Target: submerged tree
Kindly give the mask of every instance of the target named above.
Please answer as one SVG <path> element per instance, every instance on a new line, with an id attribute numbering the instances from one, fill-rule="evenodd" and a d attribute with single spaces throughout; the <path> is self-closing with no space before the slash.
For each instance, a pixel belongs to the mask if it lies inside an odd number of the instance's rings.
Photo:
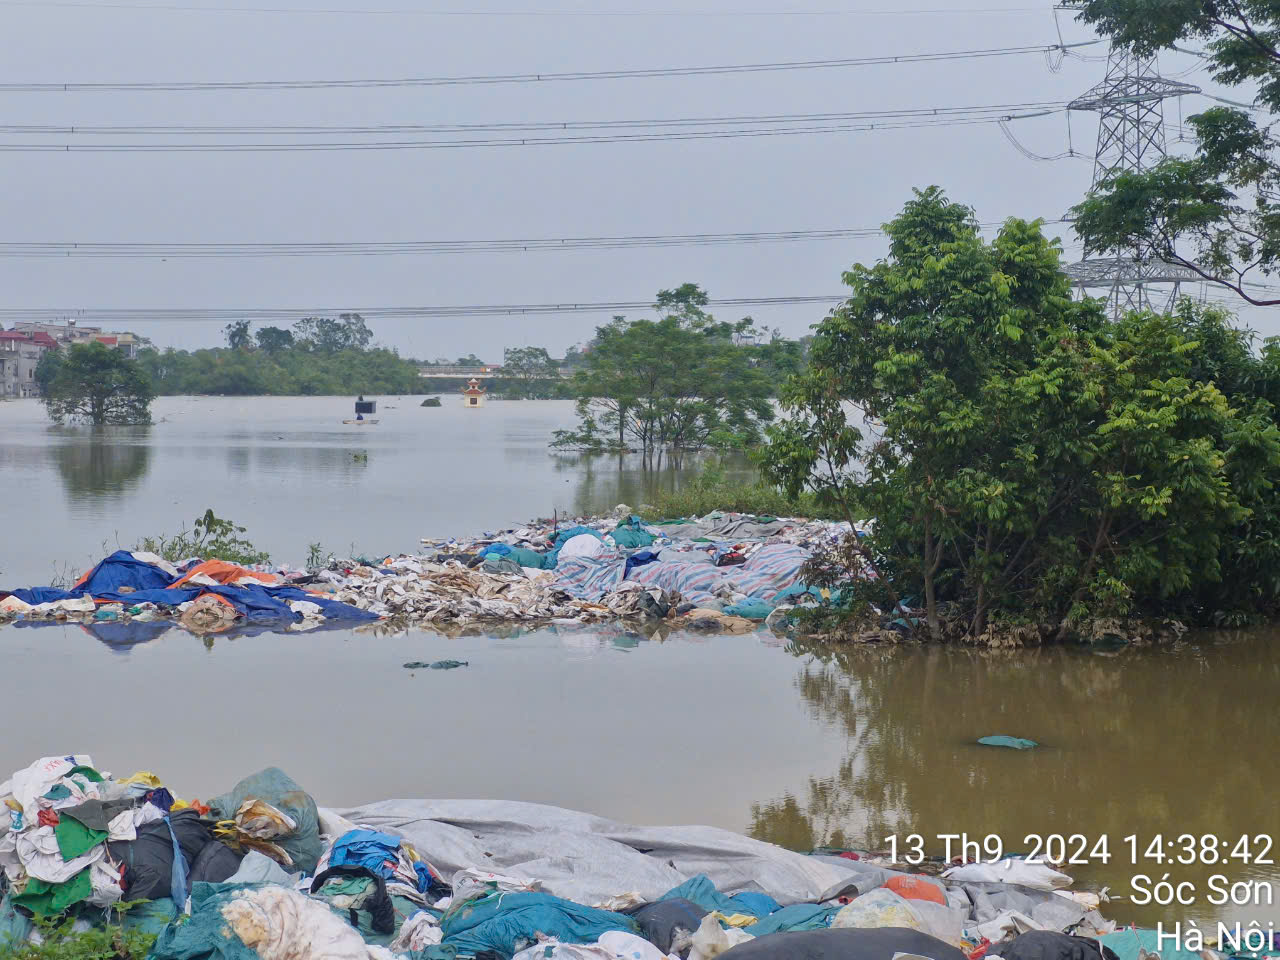
<path id="1" fill-rule="evenodd" d="M 631 321 L 619 316 L 600 328 L 571 384 L 578 401 L 579 429 L 559 432 L 554 445 L 562 448 L 640 450 L 647 460 L 669 454 L 677 464 L 685 453 L 711 447 L 743 447 L 759 442 L 762 426 L 774 418 L 770 397 L 774 386 L 766 371 L 760 368 L 755 354 L 736 343 L 734 338 L 752 327 L 749 320 L 734 324 L 717 321 L 702 308 L 709 302 L 706 293 L 692 283 L 658 293 L 659 321 Z"/>
<path id="2" fill-rule="evenodd" d="M 919 597 L 931 635 L 982 636 L 992 622 L 1049 626 L 1061 636 L 1089 617 L 1176 613 L 1194 619 L 1212 615 L 1213 584 L 1251 572 L 1248 590 L 1232 587 L 1233 601 L 1253 613 L 1276 606 L 1275 578 L 1259 578 L 1254 560 L 1273 553 L 1275 524 L 1268 521 L 1240 557 L 1237 538 L 1258 518 L 1273 516 L 1280 471 L 1280 438 L 1269 399 L 1259 394 L 1272 358 L 1250 358 L 1255 393 L 1229 400 L 1196 357 L 1202 341 L 1215 338 L 1226 366 L 1238 365 L 1225 314 L 1191 310 L 1174 317 L 1138 313 L 1111 324 L 1096 301 L 1074 302 L 1056 244 L 1043 236 L 1039 224 L 1010 219 L 991 244 L 981 238 L 972 212 L 933 189 L 921 192 L 888 227 L 890 257 L 872 267 L 857 265 L 844 276 L 852 297 L 817 327 L 809 371 L 792 381 L 783 398 L 791 418 L 771 431 L 766 473 L 793 493 L 810 486 L 824 501 L 876 520 L 874 535 L 850 547 L 875 562 L 883 577 L 861 591 L 862 598 L 891 609 L 901 597 Z"/>
<path id="3" fill-rule="evenodd" d="M 42 374 L 43 403 L 54 422 L 81 421 L 97 425 L 150 424 L 149 406 L 155 395 L 149 377 L 138 362 L 100 343 L 70 345 L 65 354 L 49 360 Z"/>

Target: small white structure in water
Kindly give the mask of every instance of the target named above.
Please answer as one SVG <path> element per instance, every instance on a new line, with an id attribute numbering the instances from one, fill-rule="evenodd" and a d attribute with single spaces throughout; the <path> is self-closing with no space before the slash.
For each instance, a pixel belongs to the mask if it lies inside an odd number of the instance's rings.
<path id="1" fill-rule="evenodd" d="M 469 381 L 467 387 L 463 389 L 464 405 L 469 408 L 477 408 L 483 406 L 487 389 L 481 386 L 478 379 L 473 377 Z"/>

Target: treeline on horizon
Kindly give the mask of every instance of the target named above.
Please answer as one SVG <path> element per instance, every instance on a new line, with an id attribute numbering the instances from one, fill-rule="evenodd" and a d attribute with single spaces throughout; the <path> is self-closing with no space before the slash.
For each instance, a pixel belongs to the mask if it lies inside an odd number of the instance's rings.
<path id="1" fill-rule="evenodd" d="M 394 348 L 373 344 L 373 332 L 359 313 L 346 313 L 333 317 L 309 317 L 288 328 L 268 326 L 252 330 L 248 320 L 235 321 L 224 328 L 227 346 L 190 350 L 171 348 L 142 350 L 137 357 L 157 396 L 194 395 L 236 396 L 416 395 L 455 393 L 465 386 L 466 378 L 423 378 L 419 369 L 448 363 L 466 367 L 485 365 L 474 353 L 453 361 L 425 361 L 404 357 Z M 503 359 L 504 376 L 484 378 L 490 395 L 511 399 L 564 399 L 577 397 L 574 382 L 561 376 L 562 365 L 543 346 L 506 349 Z M 741 355 L 743 365 L 761 366 L 777 384 L 803 364 L 804 342 L 782 338 L 775 330 L 767 343 L 744 345 Z M 595 341 L 582 350 L 571 349 L 562 364 L 571 371 L 580 367 Z"/>

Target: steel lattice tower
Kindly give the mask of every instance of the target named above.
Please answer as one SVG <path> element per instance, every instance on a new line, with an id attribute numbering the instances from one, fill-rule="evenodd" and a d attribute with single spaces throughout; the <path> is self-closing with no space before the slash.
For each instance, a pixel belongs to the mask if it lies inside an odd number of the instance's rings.
<path id="1" fill-rule="evenodd" d="M 1131 49 L 1113 44 L 1109 52 L 1106 79 L 1069 104 L 1067 109 L 1099 113 L 1099 127 L 1093 179 L 1094 187 L 1109 177 L 1125 171 L 1144 171 L 1168 156 L 1164 123 L 1163 100 L 1200 92 L 1200 87 L 1160 77 L 1156 55 L 1139 55 Z M 1151 284 L 1173 284 L 1173 289 L 1163 305 L 1167 308 L 1178 298 L 1180 281 L 1198 281 L 1200 277 L 1187 268 L 1130 252 L 1117 251 L 1114 257 L 1087 259 L 1068 268 L 1067 273 L 1081 289 L 1106 289 L 1109 307 L 1116 316 L 1126 311 L 1152 308 Z"/>

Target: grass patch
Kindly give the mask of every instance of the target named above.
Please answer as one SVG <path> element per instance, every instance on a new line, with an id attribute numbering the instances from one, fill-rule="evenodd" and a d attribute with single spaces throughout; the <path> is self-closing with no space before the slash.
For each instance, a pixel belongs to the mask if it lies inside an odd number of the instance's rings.
<path id="1" fill-rule="evenodd" d="M 814 497 L 806 493 L 793 500 L 777 488 L 760 480 L 748 482 L 730 480 L 719 467 L 708 467 L 682 485 L 677 491 L 653 493 L 646 502 L 654 511 L 644 519 L 653 520 L 703 516 L 715 510 L 767 516 L 821 519 L 840 519 L 831 509 L 820 506 Z"/>

